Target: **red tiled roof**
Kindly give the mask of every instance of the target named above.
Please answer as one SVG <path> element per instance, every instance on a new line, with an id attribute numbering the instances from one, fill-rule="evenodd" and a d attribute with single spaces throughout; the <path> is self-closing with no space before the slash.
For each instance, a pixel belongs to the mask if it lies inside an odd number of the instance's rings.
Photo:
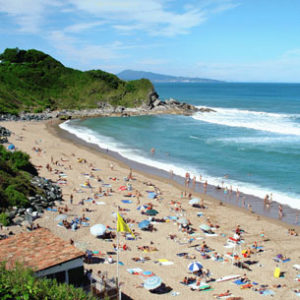
<path id="1" fill-rule="evenodd" d="M 6 268 L 12 268 L 16 262 L 20 262 L 36 271 L 42 270 L 83 256 L 84 253 L 60 238 L 56 236 L 49 230 L 44 228 L 40 228 L 30 232 L 22 233 L 0 241 L 0 261 L 7 261 Z"/>

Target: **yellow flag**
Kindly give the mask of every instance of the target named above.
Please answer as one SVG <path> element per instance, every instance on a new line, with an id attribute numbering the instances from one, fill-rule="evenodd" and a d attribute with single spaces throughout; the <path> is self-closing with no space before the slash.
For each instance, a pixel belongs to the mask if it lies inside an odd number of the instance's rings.
<path id="1" fill-rule="evenodd" d="M 134 234 L 133 233 L 122 217 L 121 217 L 119 213 L 117 213 L 117 232 L 126 232 L 131 233 L 131 235 L 135 238 Z"/>

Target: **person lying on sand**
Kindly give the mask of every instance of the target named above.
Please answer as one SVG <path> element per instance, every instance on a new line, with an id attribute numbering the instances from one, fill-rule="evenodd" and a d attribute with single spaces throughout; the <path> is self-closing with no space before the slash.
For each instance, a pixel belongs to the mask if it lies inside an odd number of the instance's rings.
<path id="1" fill-rule="evenodd" d="M 143 251 L 151 252 L 152 251 L 157 251 L 159 250 L 155 247 L 151 246 L 137 246 L 137 249 Z"/>

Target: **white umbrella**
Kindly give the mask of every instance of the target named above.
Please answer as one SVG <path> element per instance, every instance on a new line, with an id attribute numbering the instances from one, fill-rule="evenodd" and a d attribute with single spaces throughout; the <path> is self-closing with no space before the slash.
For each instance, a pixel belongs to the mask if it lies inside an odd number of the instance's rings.
<path id="1" fill-rule="evenodd" d="M 199 204 L 200 203 L 200 199 L 196 198 L 194 198 L 190 200 L 189 203 L 190 205 Z"/>
<path id="2" fill-rule="evenodd" d="M 97 224 L 93 226 L 90 229 L 90 233 L 95 236 L 101 236 L 105 233 L 106 229 L 106 226 L 102 224 Z"/>

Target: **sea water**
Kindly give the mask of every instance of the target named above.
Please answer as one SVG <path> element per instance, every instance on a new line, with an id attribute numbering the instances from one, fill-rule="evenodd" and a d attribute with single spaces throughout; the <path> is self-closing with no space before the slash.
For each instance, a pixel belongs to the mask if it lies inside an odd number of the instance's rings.
<path id="1" fill-rule="evenodd" d="M 125 118 L 110 117 L 68 121 L 60 126 L 87 142 L 99 145 L 102 148 L 117 152 L 124 157 L 133 160 L 168 171 L 172 170 L 174 174 L 184 176 L 187 171 L 199 181 L 201 175 L 203 181 L 207 180 L 211 184 L 236 189 L 244 193 L 264 198 L 266 194 L 272 193 L 273 200 L 300 210 L 300 84 L 210 83 L 162 83 L 154 85 L 161 99 L 172 98 L 198 106 L 212 108 L 215 112 L 196 113 L 191 116 L 168 115 L 141 116 Z M 150 148 L 155 148 L 155 154 L 151 153 Z"/>

